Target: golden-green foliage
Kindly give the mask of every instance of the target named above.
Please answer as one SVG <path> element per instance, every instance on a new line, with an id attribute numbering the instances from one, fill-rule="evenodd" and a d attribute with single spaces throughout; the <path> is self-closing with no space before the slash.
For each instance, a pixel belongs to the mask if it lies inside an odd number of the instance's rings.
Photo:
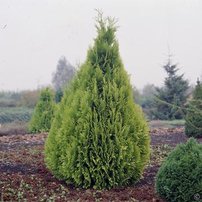
<path id="1" fill-rule="evenodd" d="M 66 91 L 57 111 L 49 134 L 45 146 L 45 161 L 47 166 L 55 176 L 66 181 L 85 188 L 92 187 L 99 189 L 114 187 L 120 185 L 124 185 L 136 182 L 140 177 L 147 162 L 149 157 L 149 145 L 150 141 L 148 133 L 148 127 L 141 110 L 133 101 L 132 89 L 130 82 L 119 55 L 119 48 L 118 43 L 115 38 L 116 29 L 114 25 L 114 21 L 110 19 L 103 20 L 99 15 L 97 26 L 98 35 L 94 42 L 94 46 L 89 49 L 86 61 L 81 67 L 74 80 Z"/>
<path id="2" fill-rule="evenodd" d="M 29 130 L 31 133 L 44 132 L 48 132 L 51 126 L 51 123 L 54 116 L 55 104 L 53 100 L 54 100 L 54 98 L 52 90 L 50 88 L 46 88 L 41 91 L 41 92 L 39 100 L 35 108 L 33 115 L 29 124 Z"/>

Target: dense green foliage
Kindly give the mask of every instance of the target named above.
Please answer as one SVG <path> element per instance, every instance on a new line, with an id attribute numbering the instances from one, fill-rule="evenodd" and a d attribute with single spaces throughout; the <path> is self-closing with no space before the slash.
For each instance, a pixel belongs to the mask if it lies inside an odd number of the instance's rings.
<path id="1" fill-rule="evenodd" d="M 30 120 L 33 110 L 33 109 L 28 108 L 24 107 L 23 107 L 0 107 L 0 124 L 11 123 L 9 122 L 19 121 L 26 122 Z"/>
<path id="2" fill-rule="evenodd" d="M 86 61 L 81 67 L 74 80 L 66 91 L 58 109 L 45 145 L 45 161 L 47 166 L 55 176 L 66 181 L 85 188 L 92 187 L 99 189 L 115 187 L 115 186 L 124 185 L 136 182 L 140 177 L 147 162 L 149 157 L 149 142 L 148 127 L 141 110 L 133 101 L 133 95 L 128 76 L 124 69 L 119 53 L 119 48 L 118 43 L 115 37 L 116 28 L 112 19 L 104 19 L 100 16 L 98 19 L 97 29 L 98 35 L 94 42 L 94 46 L 89 49 Z"/>
<path id="3" fill-rule="evenodd" d="M 61 101 L 64 93 L 63 94 L 63 89 L 59 89 L 55 91 L 55 102 L 58 103 Z"/>
<path id="4" fill-rule="evenodd" d="M 202 84 L 199 79 L 198 81 L 197 79 L 197 83 L 193 92 L 193 99 L 198 100 L 202 100 Z"/>
<path id="5" fill-rule="evenodd" d="M 193 94 L 193 98 L 189 103 L 188 108 L 188 112 L 186 116 L 185 128 L 185 132 L 187 136 L 200 137 L 202 137 L 202 85 L 199 80 L 198 82 L 197 80 L 197 84 L 194 90 Z"/>
<path id="6" fill-rule="evenodd" d="M 181 107 L 183 107 L 186 102 L 188 94 L 187 92 L 189 87 L 188 81 L 183 78 L 184 75 L 177 75 L 178 70 L 177 65 L 172 65 L 170 59 L 169 59 L 168 63 L 163 67 L 168 75 L 165 79 L 163 88 L 156 88 L 157 92 L 155 102 L 156 100 L 155 107 L 156 108 L 153 112 L 153 115 L 155 119 L 166 120 L 178 119 L 182 119 L 184 117 L 184 113 L 182 112 Z"/>
<path id="7" fill-rule="evenodd" d="M 51 126 L 51 123 L 54 116 L 55 105 L 54 100 L 54 96 L 52 91 L 50 88 L 46 88 L 41 91 L 41 92 L 39 100 L 35 108 L 33 115 L 29 124 L 29 130 L 31 133 L 42 132 L 48 132 Z"/>
<path id="8" fill-rule="evenodd" d="M 196 197 L 202 196 L 202 145 L 197 143 L 192 137 L 186 144 L 181 144 L 176 147 L 169 155 L 165 161 L 162 165 L 157 174 L 156 181 L 156 191 L 160 196 L 168 201 L 173 202 L 191 202 L 196 201 Z"/>

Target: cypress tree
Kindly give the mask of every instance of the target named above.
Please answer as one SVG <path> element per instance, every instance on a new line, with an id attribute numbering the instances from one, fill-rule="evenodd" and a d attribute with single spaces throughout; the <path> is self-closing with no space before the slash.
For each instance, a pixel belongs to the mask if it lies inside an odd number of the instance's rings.
<path id="1" fill-rule="evenodd" d="M 46 88 L 41 91 L 40 96 L 38 103 L 37 103 L 33 114 L 31 120 L 29 124 L 29 132 L 33 133 L 42 132 L 47 132 L 50 130 L 51 124 L 54 114 L 55 106 L 54 102 L 54 98 L 52 90 L 50 88 Z"/>
<path id="2" fill-rule="evenodd" d="M 194 90 L 193 93 L 193 98 L 189 103 L 188 108 L 188 112 L 186 116 L 185 128 L 185 132 L 187 136 L 200 137 L 202 137 L 202 85 L 199 80 L 198 80 Z"/>
<path id="3" fill-rule="evenodd" d="M 89 48 L 86 61 L 81 67 L 71 84 L 66 90 L 55 117 L 49 134 L 45 144 L 45 161 L 47 166 L 56 177 L 66 180 L 69 183 L 73 183 L 77 186 L 86 188 L 91 187 L 99 189 L 115 187 L 115 186 L 124 185 L 136 182 L 140 177 L 147 162 L 149 157 L 149 142 L 148 127 L 141 110 L 133 101 L 132 87 L 119 55 L 119 47 L 115 35 L 116 29 L 114 20 L 110 18 L 104 19 L 99 15 L 97 19 L 97 24 L 96 26 L 98 35 L 94 41 L 94 46 Z"/>

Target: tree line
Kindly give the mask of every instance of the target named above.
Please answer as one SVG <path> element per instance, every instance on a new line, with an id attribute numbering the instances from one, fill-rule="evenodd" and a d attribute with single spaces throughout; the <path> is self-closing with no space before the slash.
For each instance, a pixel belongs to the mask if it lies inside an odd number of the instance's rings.
<path id="1" fill-rule="evenodd" d="M 178 74 L 179 69 L 177 64 L 173 64 L 169 56 L 167 63 L 163 67 L 167 75 L 164 79 L 164 84 L 162 87 L 158 87 L 152 84 L 145 85 L 141 91 L 135 87 L 133 87 L 134 101 L 142 107 L 144 112 L 146 116 L 149 120 L 168 120 L 181 119 L 185 118 L 186 110 L 183 109 L 186 108 L 189 100 L 193 97 L 193 93 L 194 87 L 189 84 L 188 80 L 184 78 L 184 74 Z M 77 72 L 75 67 L 69 63 L 67 59 L 63 55 L 58 61 L 55 72 L 53 72 L 52 77 L 52 86 L 54 93 L 54 98 L 56 103 L 59 103 L 61 100 L 65 89 L 70 83 L 72 79 Z M 21 106 L 30 108 L 34 108 L 38 100 L 41 89 L 40 88 L 36 90 L 31 90 L 15 92 L 0 92 L 0 107 L 19 107 Z M 198 80 L 199 84 L 202 81 Z"/>

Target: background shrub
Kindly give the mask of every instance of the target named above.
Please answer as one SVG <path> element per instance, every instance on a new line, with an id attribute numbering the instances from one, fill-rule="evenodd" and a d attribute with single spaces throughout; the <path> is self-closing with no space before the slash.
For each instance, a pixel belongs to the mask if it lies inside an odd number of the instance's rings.
<path id="1" fill-rule="evenodd" d="M 50 88 L 46 88 L 41 91 L 41 92 L 39 100 L 37 104 L 33 113 L 33 115 L 29 124 L 29 132 L 33 133 L 42 132 L 48 132 L 51 126 L 51 123 L 54 115 L 55 105 L 54 100 L 54 96 L 52 91 Z"/>
<path id="2" fill-rule="evenodd" d="M 181 144 L 176 147 L 169 155 L 159 170 L 156 177 L 156 190 L 159 195 L 163 198 L 169 201 L 175 202 L 190 202 L 195 201 L 194 197 L 198 196 L 197 195 L 202 197 L 202 145 L 197 143 L 195 139 L 191 138 L 186 144 Z"/>
<path id="3" fill-rule="evenodd" d="M 86 62 L 81 67 L 76 77 L 70 86 L 66 91 L 57 111 L 56 115 L 45 145 L 45 159 L 47 166 L 57 177 L 66 181 L 85 188 L 92 187 L 99 189 L 115 187 L 115 186 L 128 184 L 136 182 L 141 176 L 144 167 L 149 157 L 149 142 L 148 127 L 141 110 L 133 101 L 132 87 L 130 84 L 128 76 L 124 69 L 119 53 L 118 43 L 115 37 L 116 28 L 112 19 L 104 20 L 100 15 L 96 26 L 98 35 L 94 42 L 94 46 L 89 49 Z"/>
<path id="4" fill-rule="evenodd" d="M 202 137 L 202 85 L 198 79 L 197 84 L 193 92 L 193 98 L 190 102 L 188 106 L 188 112 L 186 116 L 185 128 L 185 132 L 187 136 L 192 137 L 190 136 L 197 137 Z"/>

